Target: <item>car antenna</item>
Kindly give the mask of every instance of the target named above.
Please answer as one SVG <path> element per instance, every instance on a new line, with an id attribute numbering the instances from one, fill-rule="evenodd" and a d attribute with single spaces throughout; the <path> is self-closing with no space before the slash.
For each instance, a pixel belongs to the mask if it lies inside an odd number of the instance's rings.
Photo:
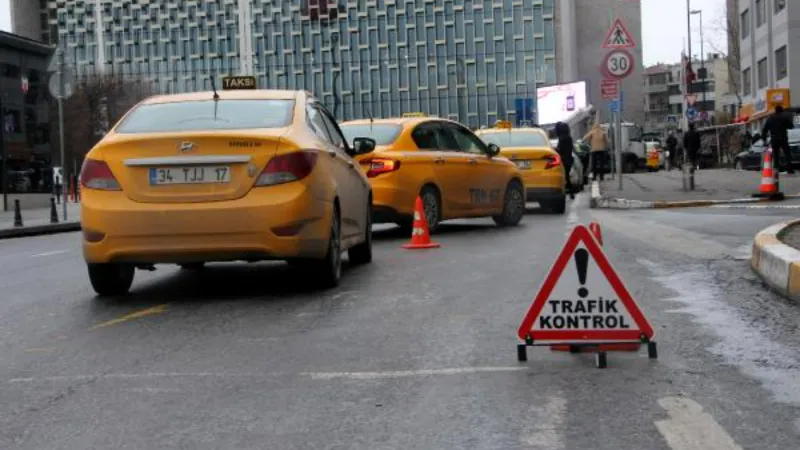
<path id="1" fill-rule="evenodd" d="M 214 121 L 218 120 L 217 119 L 217 117 L 219 98 L 220 98 L 218 94 L 216 88 L 215 77 L 215 73 L 212 69 L 210 80 L 213 92 L 214 108 Z"/>
<path id="2" fill-rule="evenodd" d="M 370 132 L 374 131 L 373 130 L 373 125 L 374 119 L 371 113 L 369 106 L 365 105 L 366 111 L 367 109 L 367 114 L 370 120 Z"/>

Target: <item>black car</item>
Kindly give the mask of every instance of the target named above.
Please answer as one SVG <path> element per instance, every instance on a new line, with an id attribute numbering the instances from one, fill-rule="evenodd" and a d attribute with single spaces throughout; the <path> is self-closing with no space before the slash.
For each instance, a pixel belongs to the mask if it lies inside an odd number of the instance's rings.
<path id="1" fill-rule="evenodd" d="M 750 148 L 737 154 L 734 158 L 734 163 L 737 170 L 762 170 L 762 157 L 765 147 L 762 141 L 758 140 Z M 794 169 L 800 167 L 800 129 L 789 130 L 791 162 Z M 773 158 L 776 156 L 773 153 Z"/>

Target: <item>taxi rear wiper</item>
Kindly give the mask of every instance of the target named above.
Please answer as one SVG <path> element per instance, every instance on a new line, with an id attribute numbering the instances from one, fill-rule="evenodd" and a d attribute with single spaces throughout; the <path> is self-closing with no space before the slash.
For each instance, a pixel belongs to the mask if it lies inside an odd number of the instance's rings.
<path id="1" fill-rule="evenodd" d="M 210 79 L 213 92 L 214 108 L 214 120 L 216 121 L 217 117 L 218 103 L 220 97 L 219 96 L 216 89 L 215 80 L 215 74 L 213 71 Z"/>

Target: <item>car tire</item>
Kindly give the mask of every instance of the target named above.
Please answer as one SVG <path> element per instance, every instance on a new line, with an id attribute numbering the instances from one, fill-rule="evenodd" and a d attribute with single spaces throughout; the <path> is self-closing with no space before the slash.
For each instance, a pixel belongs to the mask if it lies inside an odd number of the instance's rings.
<path id="1" fill-rule="evenodd" d="M 331 224 L 330 234 L 326 254 L 323 260 L 314 262 L 313 266 L 314 278 L 323 289 L 338 287 L 341 278 L 342 268 L 341 233 L 340 213 L 338 206 L 334 206 Z"/>
<path id="2" fill-rule="evenodd" d="M 543 205 L 548 211 L 554 214 L 564 214 L 566 210 L 566 195 L 556 200 L 552 200 L 548 202 Z"/>
<path id="3" fill-rule="evenodd" d="M 198 271 L 203 269 L 205 265 L 205 262 L 192 262 L 194 263 L 189 263 L 179 264 L 179 265 L 182 270 L 193 271 Z"/>
<path id="4" fill-rule="evenodd" d="M 97 295 L 102 297 L 113 296 L 120 296 L 128 293 L 132 284 L 134 277 L 135 267 L 131 265 L 110 263 L 88 263 L 87 268 L 91 284 Z"/>
<path id="5" fill-rule="evenodd" d="M 735 170 L 741 171 L 745 170 L 743 163 L 741 159 L 737 159 L 735 162 Z"/>
<path id="6" fill-rule="evenodd" d="M 348 254 L 349 262 L 354 265 L 362 265 L 370 263 L 372 260 L 372 216 L 371 212 L 372 208 L 372 201 L 370 197 L 367 207 L 367 213 L 365 234 L 365 238 L 363 242 L 354 246 L 348 250 Z"/>
<path id="7" fill-rule="evenodd" d="M 624 162 L 623 172 L 626 173 L 635 173 L 637 168 L 637 163 L 635 160 L 631 159 L 626 159 Z"/>
<path id="8" fill-rule="evenodd" d="M 424 187 L 420 193 L 420 197 L 422 200 L 424 213 L 430 234 L 433 234 L 438 228 L 442 217 L 440 196 L 437 190 L 431 186 Z"/>
<path id="9" fill-rule="evenodd" d="M 503 202 L 503 209 L 500 215 L 496 215 L 492 217 L 497 226 L 502 227 L 517 226 L 522 219 L 525 213 L 525 195 L 523 187 L 518 181 L 514 180 L 509 183 L 506 190 Z"/>

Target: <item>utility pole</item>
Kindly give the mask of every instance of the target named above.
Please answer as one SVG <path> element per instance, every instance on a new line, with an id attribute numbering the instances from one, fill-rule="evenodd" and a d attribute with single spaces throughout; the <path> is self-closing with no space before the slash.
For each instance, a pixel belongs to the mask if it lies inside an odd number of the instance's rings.
<path id="1" fill-rule="evenodd" d="M 65 146 L 64 117 L 63 107 L 64 97 L 66 90 L 66 83 L 64 70 L 65 66 L 65 52 L 59 47 L 57 56 L 58 60 L 57 72 L 59 79 L 59 87 L 61 95 L 57 98 L 58 107 L 60 144 L 60 157 L 62 169 L 61 183 L 62 187 L 61 191 L 63 211 L 63 220 L 67 222 L 67 200 L 65 180 L 67 173 L 66 169 Z"/>
<path id="2" fill-rule="evenodd" d="M 3 91 L 1 86 L 0 89 L 0 157 L 2 157 L 2 162 L 0 168 L 0 179 L 2 179 L 3 207 L 3 212 L 8 211 L 8 194 L 7 163 L 7 155 L 5 145 L 5 139 L 4 135 L 5 131 L 5 119 L 3 103 Z"/>

